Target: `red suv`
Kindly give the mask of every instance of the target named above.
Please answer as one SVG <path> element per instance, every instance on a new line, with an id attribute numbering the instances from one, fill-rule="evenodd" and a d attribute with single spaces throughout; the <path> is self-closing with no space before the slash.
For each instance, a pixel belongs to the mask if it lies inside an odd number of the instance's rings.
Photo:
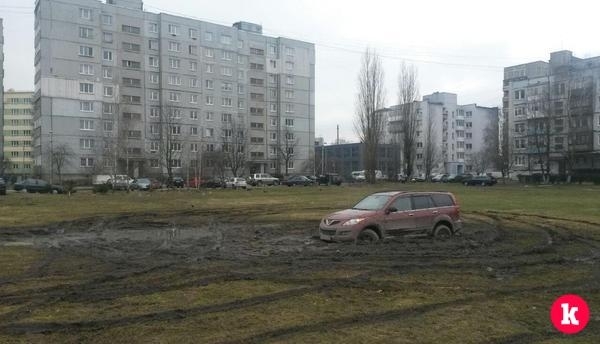
<path id="1" fill-rule="evenodd" d="M 462 221 L 460 217 L 460 208 L 453 194 L 446 192 L 415 192 L 395 191 L 376 193 L 366 197 L 352 208 L 336 212 L 328 215 L 323 218 L 320 225 L 320 239 L 327 241 L 358 241 L 375 242 L 387 236 L 424 233 L 439 237 L 448 237 L 459 231 L 462 227 Z"/>

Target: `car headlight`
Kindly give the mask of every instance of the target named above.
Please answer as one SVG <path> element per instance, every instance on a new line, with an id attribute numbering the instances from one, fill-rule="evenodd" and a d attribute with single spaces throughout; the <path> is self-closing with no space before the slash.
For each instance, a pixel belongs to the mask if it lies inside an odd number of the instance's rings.
<path id="1" fill-rule="evenodd" d="M 363 218 L 354 218 L 356 219 L 351 219 L 343 223 L 343 226 L 350 226 L 355 225 L 359 223 L 365 219 Z"/>

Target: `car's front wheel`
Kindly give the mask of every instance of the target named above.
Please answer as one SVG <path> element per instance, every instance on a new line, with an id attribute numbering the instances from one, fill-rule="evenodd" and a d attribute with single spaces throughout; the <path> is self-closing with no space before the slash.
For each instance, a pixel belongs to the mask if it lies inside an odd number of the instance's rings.
<path id="1" fill-rule="evenodd" d="M 373 244 L 379 241 L 380 240 L 379 236 L 374 230 L 370 229 L 363 229 L 359 234 L 356 240 L 357 245 L 358 244 Z"/>

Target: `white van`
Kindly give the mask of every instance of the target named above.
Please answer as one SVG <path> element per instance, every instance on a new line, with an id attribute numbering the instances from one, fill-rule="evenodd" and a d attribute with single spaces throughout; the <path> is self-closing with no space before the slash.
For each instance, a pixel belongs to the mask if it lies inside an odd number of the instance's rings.
<path id="1" fill-rule="evenodd" d="M 363 171 L 352 171 L 351 175 L 354 181 L 365 181 L 366 179 L 365 170 L 361 170 Z M 385 179 L 385 177 L 382 172 L 383 171 L 377 170 L 375 170 L 375 176 L 376 180 L 381 180 Z"/>

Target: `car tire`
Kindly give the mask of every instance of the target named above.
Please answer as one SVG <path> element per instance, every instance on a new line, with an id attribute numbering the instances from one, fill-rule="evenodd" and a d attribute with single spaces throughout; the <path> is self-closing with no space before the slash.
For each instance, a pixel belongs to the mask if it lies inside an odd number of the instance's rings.
<path id="1" fill-rule="evenodd" d="M 483 182 L 482 181 L 481 186 L 486 186 L 486 184 L 487 183 Z"/>
<path id="2" fill-rule="evenodd" d="M 374 230 L 370 229 L 363 229 L 358 235 L 356 239 L 356 243 L 359 244 L 372 244 L 376 243 L 380 240 L 379 236 Z"/>
<path id="3" fill-rule="evenodd" d="M 469 185 L 468 182 L 464 182 L 464 185 L 467 186 Z"/>
<path id="4" fill-rule="evenodd" d="M 443 239 L 441 240 L 447 239 L 453 235 L 453 233 L 450 227 L 446 225 L 442 224 L 440 224 L 435 227 L 433 234 L 434 238 L 439 239 Z"/>
<path id="5" fill-rule="evenodd" d="M 278 186 L 279 185 L 279 181 L 274 181 L 273 184 L 274 186 Z"/>

